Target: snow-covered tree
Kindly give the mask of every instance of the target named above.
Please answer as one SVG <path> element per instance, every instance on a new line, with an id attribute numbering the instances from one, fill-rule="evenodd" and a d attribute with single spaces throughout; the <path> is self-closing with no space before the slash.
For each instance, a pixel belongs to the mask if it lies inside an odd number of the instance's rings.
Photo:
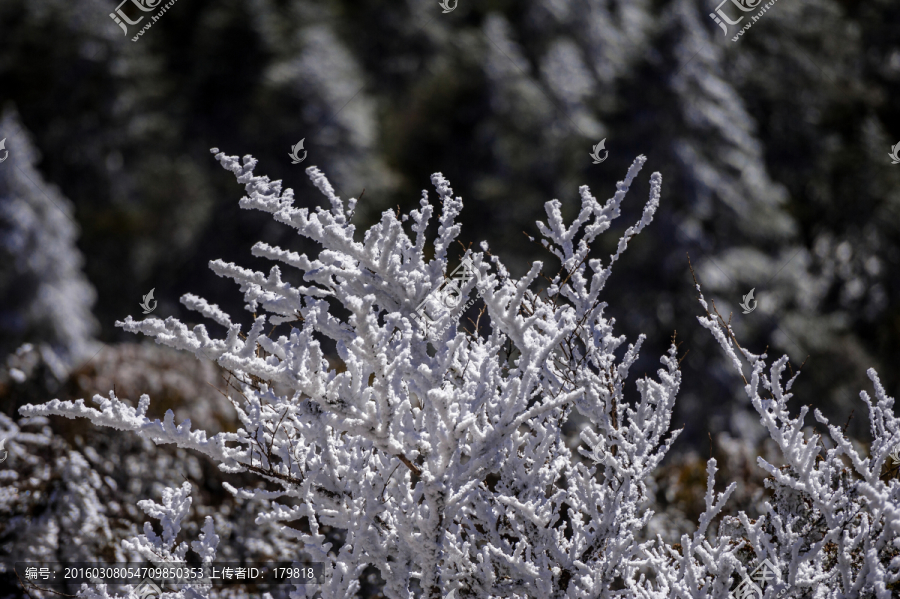
<path id="1" fill-rule="evenodd" d="M 78 232 L 72 203 L 53 186 L 48 184 L 34 167 L 41 157 L 15 111 L 7 109 L 0 120 L 0 134 L 6 141 L 6 158 L 0 165 L 0 358 L 5 358 L 17 349 L 21 349 L 6 369 L 0 367 L 0 382 L 22 383 L 28 374 L 29 366 L 38 361 L 45 363 L 58 380 L 63 380 L 76 362 L 88 360 L 98 347 L 93 337 L 97 324 L 91 313 L 96 294 L 93 287 L 81 271 L 83 258 L 75 243 Z M 30 345 L 19 347 L 27 341 Z"/>
<path id="2" fill-rule="evenodd" d="M 214 151 L 217 160 L 247 188 L 240 207 L 264 211 L 323 248 L 313 257 L 263 243 L 254 245 L 253 255 L 277 261 L 303 274 L 298 278 L 273 265 L 268 274 L 216 260 L 211 270 L 238 283 L 253 319 L 248 329 L 208 300 L 186 293 L 181 303 L 227 329 L 223 338 L 212 337 L 203 324 L 191 328 L 174 318 L 125 319 L 120 326 L 155 338 L 158 343 L 214 360 L 232 376 L 228 393 L 242 426 L 212 436 L 167 412 L 162 421 L 147 417 L 151 397 L 143 394 L 137 408 L 114 394 L 92 398 L 97 407 L 59 399 L 20 410 L 27 417 L 60 415 L 135 433 L 158 444 L 172 444 L 207 455 L 226 473 L 250 473 L 269 483 L 267 488 L 225 486 L 236 496 L 268 501 L 255 522 L 276 527 L 293 554 L 325 563 L 326 582 L 320 587 L 296 586 L 293 597 L 343 598 L 357 594 L 366 569 L 377 568 L 385 597 L 609 597 L 720 597 L 765 558 L 778 570 L 771 587 L 801 595 L 887 598 L 900 577 L 900 483 L 878 479 L 889 449 L 900 442 L 900 431 L 888 398 L 876 383 L 877 405 L 869 403 L 876 442 L 864 461 L 836 427 L 829 427 L 835 446 L 817 459 L 819 437 L 802 431 L 803 415 L 792 419 L 785 409 L 793 379 L 783 388 L 779 381 L 788 359 L 782 358 L 764 375 L 764 357 L 741 350 L 754 367 L 747 394 L 783 455 L 783 469 L 762 461 L 777 495 L 765 515 L 714 522 L 736 487 L 733 482 L 723 494 L 714 492 L 715 460 L 709 461 L 706 508 L 696 529 L 677 544 L 643 538 L 650 519 L 648 481 L 676 438 L 669 424 L 681 377 L 674 339 L 655 377 L 638 378 L 635 394 L 627 384 L 644 337 L 625 347 L 601 298 L 613 267 L 633 237 L 651 223 L 661 198 L 661 175 L 650 176 L 650 197 L 639 220 L 625 231 L 607 262 L 591 257 L 592 245 L 620 214 L 623 199 L 647 159 L 638 156 L 610 199 L 599 203 L 583 185 L 577 217 L 567 226 L 559 200 L 546 203 L 546 221 L 537 223 L 544 245 L 563 265 L 539 294 L 540 261 L 516 279 L 484 242 L 479 253 L 466 250 L 464 276 L 447 279 L 462 203 L 439 172 L 431 177 L 442 207 L 434 240 L 426 234 L 435 210 L 424 192 L 419 208 L 403 215 L 390 211 L 360 237 L 351 223 L 357 199 L 342 200 L 316 166 L 306 172 L 329 202 L 328 208 L 296 208 L 292 190 L 253 172 L 258 161 Z M 124 546 L 163 561 L 183 559 L 188 546 L 175 541 L 190 503 L 188 486 L 163 492 L 163 504 L 142 501 L 141 507 L 163 523 L 161 538 L 150 528 Z M 709 314 L 702 320 L 740 372 L 732 328 Z M 192 547 L 207 561 L 215 558 L 218 540 L 211 520 Z M 568 445 L 561 427 L 576 411 L 584 421 L 576 454 Z M 461 328 L 460 302 L 476 289 L 485 305 Z M 108 597 L 107 589 L 83 589 L 82 597 Z M 427 309 L 434 326 L 420 327 L 419 308 Z M 324 526 L 344 531 L 341 541 L 325 537 Z M 179 597 L 204 596 L 208 588 L 179 591 Z M 772 397 L 760 397 L 760 382 Z"/>

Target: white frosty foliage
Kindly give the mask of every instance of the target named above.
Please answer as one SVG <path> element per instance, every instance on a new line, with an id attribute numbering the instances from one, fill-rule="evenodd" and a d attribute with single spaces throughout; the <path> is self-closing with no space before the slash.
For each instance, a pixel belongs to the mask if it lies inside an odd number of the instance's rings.
<path id="1" fill-rule="evenodd" d="M 495 258 L 498 275 L 490 274 L 481 252 L 470 256 L 479 273 L 492 332 L 479 338 L 446 326 L 441 339 L 427 339 L 413 321 L 413 310 L 449 271 L 449 247 L 461 230 L 455 220 L 463 206 L 440 173 L 432 177 L 443 205 L 432 262 L 424 261 L 425 231 L 433 209 L 426 199 L 410 215 L 414 240 L 391 211 L 358 242 L 349 220 L 356 201 L 343 202 L 316 167 L 306 171 L 330 202 L 330 210 L 293 208 L 293 192 L 251 173 L 257 161 L 218 154 L 216 158 L 248 188 L 241 207 L 264 210 L 325 248 L 315 259 L 258 243 L 252 252 L 304 271 L 304 286 L 295 287 L 283 280 L 278 266 L 266 274 L 214 260 L 211 269 L 240 283 L 249 310 L 264 311 L 247 333 L 210 303 L 188 295 L 183 302 L 229 328 L 225 339 L 213 340 L 202 325 L 190 330 L 175 319 L 126 320 L 121 326 L 156 337 L 158 342 L 214 359 L 241 379 L 245 402 L 237 405 L 243 428 L 211 437 L 191 429 L 189 420 L 176 427 L 171 411 L 161 423 L 146 418 L 147 395 L 136 409 L 114 398 L 94 397 L 100 409 L 58 400 L 22 412 L 88 417 L 96 423 L 139 432 L 150 439 L 196 449 L 221 462 L 224 471 L 255 471 L 282 487 L 266 496 L 297 499 L 257 518 L 260 523 L 308 522 L 308 532 L 285 528 L 313 559 L 327 562 L 331 577 L 321 591 L 326 598 L 354 594 L 362 570 L 371 563 L 381 570 L 387 596 L 408 597 L 415 586 L 436 597 L 458 588 L 458 596 L 526 596 L 534 590 L 588 597 L 630 575 L 638 548 L 633 537 L 649 516 L 636 511 L 646 492 L 642 480 L 661 459 L 671 440 L 661 445 L 679 379 L 673 348 L 657 381 L 639 382 L 640 399 L 632 408 L 624 398 L 624 383 L 639 348 L 631 345 L 621 361 L 612 354 L 625 340 L 614 336 L 599 295 L 609 275 L 609 266 L 588 257 L 591 243 L 619 214 L 620 204 L 645 159 L 637 159 L 613 198 L 602 205 L 583 187 L 580 213 L 573 226 L 564 226 L 558 201 L 547 204 L 548 221 L 540 227 L 549 247 L 564 263 L 544 298 L 527 290 L 539 275 L 539 263 L 521 280 L 513 279 Z M 577 463 L 561 437 L 560 424 L 576 404 L 594 424 L 583 432 L 592 469 Z M 659 202 L 661 177 L 651 177 L 651 198 L 640 221 L 626 232 L 611 263 L 623 252 L 629 239 L 650 222 Z M 346 542 L 338 551 L 317 532 L 321 523 L 347 530 Z M 332 338 L 345 368 L 330 368 L 319 341 Z M 300 322 L 289 336 L 267 337 L 265 323 Z M 501 358 L 511 343 L 518 353 L 516 360 Z M 262 491 L 242 488 L 234 492 L 252 497 Z M 336 304 L 347 310 L 347 318 L 337 317 Z M 290 389 L 290 394 L 275 394 L 273 387 Z"/>
<path id="2" fill-rule="evenodd" d="M 147 560 L 155 564 L 184 563 L 188 548 L 188 542 L 176 543 L 176 538 L 181 530 L 181 523 L 188 516 L 191 505 L 191 484 L 185 481 L 180 488 L 164 488 L 162 496 L 162 505 L 150 500 L 139 501 L 138 505 L 152 518 L 159 520 L 162 530 L 161 536 L 154 533 L 152 524 L 148 522 L 144 524 L 144 534 L 123 543 L 124 547 L 132 552 L 131 561 Z M 215 558 L 219 537 L 215 534 L 212 517 L 207 517 L 198 540 L 192 542 L 189 547 L 202 557 L 202 563 L 211 563 Z M 110 595 L 105 584 L 88 585 L 84 584 L 77 596 L 87 599 L 140 599 L 135 592 L 137 585 L 126 586 L 125 594 Z M 189 599 L 197 599 L 208 595 L 210 584 L 192 584 L 180 585 L 178 591 L 166 595 Z"/>
<path id="3" fill-rule="evenodd" d="M 650 517 L 647 481 L 675 440 L 669 424 L 681 378 L 674 343 L 655 377 L 636 380 L 637 394 L 626 397 L 626 382 L 644 338 L 624 348 L 599 296 L 630 239 L 651 222 L 660 201 L 661 175 L 650 176 L 650 198 L 639 221 L 627 229 L 607 263 L 590 256 L 592 243 L 619 216 L 622 201 L 646 159 L 635 160 L 614 196 L 601 205 L 583 186 L 578 216 L 567 226 L 559 200 L 546 203 L 547 222 L 537 223 L 545 247 L 561 261 L 561 271 L 538 293 L 539 261 L 518 280 L 488 251 L 466 254 L 477 274 L 461 285 L 463 297 L 476 288 L 486 308 L 474 332 L 458 329 L 458 311 L 435 312 L 436 326 L 421 329 L 414 312 L 451 271 L 450 247 L 459 234 L 462 204 L 441 174 L 431 176 L 442 205 L 432 261 L 426 261 L 426 230 L 434 211 L 425 194 L 419 208 L 401 217 L 390 210 L 358 240 L 351 222 L 356 200 L 343 201 L 316 166 L 306 170 L 330 208 L 294 208 L 293 191 L 253 173 L 257 160 L 214 153 L 248 190 L 240 206 L 265 211 L 324 248 L 313 258 L 259 242 L 252 252 L 302 272 L 302 285 L 287 282 L 276 265 L 267 274 L 220 261 L 211 262 L 212 271 L 238 282 L 253 320 L 249 330 L 209 301 L 187 294 L 182 303 L 228 329 L 223 339 L 213 339 L 202 324 L 190 329 L 176 319 L 125 320 L 119 326 L 218 363 L 232 374 L 240 398 L 230 397 L 241 423 L 236 433 L 206 434 L 168 412 L 162 422 L 147 417 L 150 398 L 143 394 L 137 409 L 115 397 L 93 396 L 98 408 L 62 400 L 20 409 L 26 416 L 60 415 L 133 432 L 153 441 L 196 450 L 217 461 L 224 472 L 253 472 L 270 483 L 266 489 L 225 487 L 239 498 L 266 501 L 255 522 L 279 528 L 281 536 L 296 543 L 294 554 L 325 563 L 326 582 L 317 589 L 323 599 L 354 597 L 367 566 L 379 569 L 385 597 L 574 597 L 725 597 L 738 577 L 768 558 L 796 593 L 814 588 L 817 596 L 888 596 L 898 576 L 898 483 L 879 480 L 882 464 L 900 432 L 880 384 L 872 411 L 873 433 L 883 440 L 864 461 L 836 428 L 830 427 L 835 446 L 819 459 L 818 437 L 806 438 L 784 404 L 791 395 L 778 382 L 787 360 L 777 361 L 766 378 L 762 357 L 743 352 L 755 367 L 747 392 L 786 461 L 780 470 L 761 459 L 776 495 L 754 522 L 744 514 L 712 527 L 736 486 L 714 492 L 715 460 L 709 460 L 706 508 L 695 531 L 673 546 L 660 539 L 642 542 Z M 164 491 L 162 504 L 143 500 L 139 506 L 162 523 L 161 537 L 149 526 L 125 548 L 162 561 L 183 559 L 189 544 L 175 540 L 190 503 L 188 485 Z M 576 409 L 586 421 L 578 457 L 566 446 L 561 427 Z M 211 519 L 191 547 L 207 561 L 214 559 L 218 538 Z M 740 370 L 730 333 L 708 318 L 702 319 Z M 200 588 L 176 592 L 177 597 L 206 596 Z M 325 535 L 326 528 L 344 530 L 343 542 Z M 83 591 L 83 596 L 106 597 L 106 589 Z M 304 597 L 315 589 L 298 586 L 292 596 Z M 841 455 L 852 461 L 856 477 L 841 463 Z M 759 397 L 759 382 L 773 397 Z M 326 356 L 326 340 L 338 356 Z"/>
<path id="4" fill-rule="evenodd" d="M 737 518 L 724 518 L 721 537 L 750 546 L 757 562 L 766 559 L 775 566 L 780 581 L 797 596 L 828 597 L 873 597 L 884 599 L 896 596 L 900 572 L 900 484 L 896 477 L 884 479 L 881 474 L 891 452 L 900 444 L 900 420 L 893 415 L 893 398 L 888 397 L 874 370 L 867 371 L 875 389 L 877 401 L 874 405 L 866 391 L 860 394 L 869 409 L 870 428 L 873 438 L 869 456 L 864 459 L 838 426 L 830 424 L 817 408 L 814 418 L 828 429 L 831 443 L 829 449 L 820 435 L 804 433 L 803 426 L 810 406 L 803 406 L 798 417 L 792 417 L 786 407 L 799 371 L 784 384 L 781 379 L 787 368 L 787 355 L 771 364 L 766 375 L 766 354 L 757 355 L 737 345 L 732 328 L 717 314 L 713 317 L 702 294 L 699 299 L 708 316 L 699 318 L 702 325 L 710 330 L 743 378 L 739 354 L 752 364 L 750 379 L 745 379 L 745 390 L 763 425 L 779 448 L 784 465 L 779 468 L 759 457 L 758 464 L 770 474 L 766 485 L 775 491 L 773 500 L 765 502 L 764 513 L 754 521 L 742 512 Z"/>
<path id="5" fill-rule="evenodd" d="M 114 539 L 109 507 L 98 496 L 104 482 L 85 457 L 77 451 L 58 451 L 46 417 L 23 419 L 16 423 L 0 412 L 0 440 L 4 440 L 3 466 L 0 470 L 0 554 L 4 559 L 0 569 L 2 573 L 13 561 L 95 561 Z M 56 449 L 53 464 L 48 464 L 39 456 L 42 451 Z M 115 551 L 113 557 L 122 558 L 122 553 Z M 28 432 L 36 427 L 39 432 Z"/>
<path id="6" fill-rule="evenodd" d="M 181 522 L 188 514 L 191 503 L 190 492 L 191 488 L 190 483 L 185 482 L 180 489 L 166 488 L 163 493 L 163 505 L 158 504 L 150 500 L 143 500 L 138 502 L 138 506 L 149 516 L 159 520 L 163 529 L 161 538 L 154 533 L 152 525 L 148 522 L 144 525 L 144 534 L 131 542 L 125 541 L 125 547 L 140 554 L 142 558 L 153 562 L 180 561 L 184 560 L 188 547 L 187 542 L 176 546 L 175 539 L 181 528 Z"/>

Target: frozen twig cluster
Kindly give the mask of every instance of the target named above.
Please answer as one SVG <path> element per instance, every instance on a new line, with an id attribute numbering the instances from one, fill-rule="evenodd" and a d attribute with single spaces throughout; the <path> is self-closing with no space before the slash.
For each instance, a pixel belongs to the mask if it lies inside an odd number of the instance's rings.
<path id="1" fill-rule="evenodd" d="M 150 398 L 143 394 L 136 408 L 114 395 L 93 397 L 96 407 L 60 400 L 22 408 L 23 415 L 77 417 L 206 454 L 227 473 L 253 472 L 269 485 L 265 488 L 228 488 L 235 496 L 266 501 L 256 523 L 276 527 L 298 555 L 324 562 L 327 582 L 320 587 L 295 587 L 294 598 L 319 591 L 323 599 L 355 596 L 366 568 L 378 568 L 386 597 L 597 597 L 725 597 L 736 579 L 764 558 L 777 565 L 794 591 L 829 588 L 848 596 L 888 597 L 900 569 L 897 483 L 879 480 L 881 465 L 900 436 L 889 400 L 878 385 L 872 430 L 884 439 L 864 461 L 833 426 L 834 448 L 819 456 L 818 437 L 804 436 L 801 417 L 791 420 L 785 404 L 790 395 L 779 383 L 786 358 L 763 375 L 764 357 L 740 350 L 754 367 L 746 390 L 785 457 L 785 469 L 766 464 L 776 496 L 755 522 L 744 516 L 712 526 L 735 487 L 714 492 L 715 460 L 709 462 L 706 509 L 695 532 L 674 545 L 641 537 L 651 516 L 646 482 L 676 439 L 669 422 L 681 379 L 674 342 L 656 375 L 636 380 L 637 394 L 626 393 L 626 383 L 644 338 L 624 348 L 625 337 L 615 335 L 600 294 L 630 240 L 652 221 L 660 201 L 661 175 L 650 176 L 650 196 L 639 221 L 627 229 L 607 263 L 590 257 L 592 243 L 620 214 L 621 203 L 646 159 L 637 158 L 612 198 L 601 204 L 582 186 L 578 216 L 567 226 L 558 200 L 546 203 L 547 222 L 537 223 L 545 247 L 561 261 L 561 270 L 540 289 L 541 262 L 517 279 L 487 247 L 464 256 L 477 272 L 458 291 L 464 296 L 477 287 L 485 306 L 472 331 L 459 329 L 454 311 L 437 312 L 435 327 L 419 328 L 414 312 L 451 270 L 450 247 L 459 235 L 461 203 L 442 174 L 431 177 L 442 205 L 431 261 L 426 260 L 427 231 L 434 210 L 425 193 L 418 208 L 402 216 L 389 211 L 359 239 L 351 222 L 356 200 L 342 201 L 317 167 L 306 172 L 329 202 L 329 208 L 295 208 L 292 190 L 253 173 L 257 160 L 214 152 L 217 160 L 247 188 L 240 206 L 264 211 L 323 247 L 315 258 L 258 242 L 252 252 L 302 272 L 302 284 L 288 283 L 278 265 L 265 274 L 220 261 L 210 262 L 213 272 L 238 282 L 254 321 L 247 331 L 214 303 L 186 294 L 181 303 L 226 328 L 224 338 L 212 338 L 203 324 L 190 328 L 174 318 L 127 319 L 119 325 L 201 358 L 211 358 L 232 374 L 227 394 L 240 418 L 240 429 L 211 436 L 168 412 L 162 422 L 147 417 Z M 189 545 L 174 543 L 190 501 L 188 486 L 165 491 L 162 504 L 141 501 L 141 507 L 163 524 L 161 537 L 150 527 L 125 547 L 153 560 L 182 560 Z M 741 370 L 730 328 L 709 316 L 701 319 Z M 561 427 L 576 409 L 586 421 L 576 456 L 568 447 Z M 208 561 L 214 559 L 219 541 L 210 519 L 192 548 Z M 341 542 L 323 534 L 324 527 L 346 532 Z M 181 590 L 182 597 L 202 596 L 208 589 Z M 772 397 L 759 397 L 759 383 Z"/>
<path id="2" fill-rule="evenodd" d="M 900 444 L 900 420 L 893 415 L 894 398 L 888 397 L 874 370 L 866 372 L 875 387 L 876 402 L 864 391 L 859 394 L 868 407 L 872 443 L 865 459 L 837 425 L 830 424 L 817 408 L 814 418 L 828 430 L 828 437 L 804 432 L 804 421 L 810 406 L 802 406 L 798 416 L 792 417 L 787 406 L 798 371 L 783 384 L 782 380 L 789 365 L 786 355 L 768 366 L 765 354 L 757 355 L 739 346 L 732 330 L 713 305 L 714 317 L 701 293 L 699 300 L 707 314 L 699 322 L 712 333 L 745 381 L 745 391 L 765 428 L 780 450 L 783 466 L 777 467 L 760 457 L 758 463 L 769 475 L 766 482 L 774 495 L 755 522 L 745 514 L 723 520 L 720 537 L 751 551 L 754 562 L 769 560 L 779 574 L 779 583 L 797 596 L 834 597 L 875 597 L 885 599 L 896 596 L 900 586 L 900 484 L 896 478 L 882 476 L 891 451 Z M 740 356 L 751 364 L 750 379 L 744 377 Z"/>

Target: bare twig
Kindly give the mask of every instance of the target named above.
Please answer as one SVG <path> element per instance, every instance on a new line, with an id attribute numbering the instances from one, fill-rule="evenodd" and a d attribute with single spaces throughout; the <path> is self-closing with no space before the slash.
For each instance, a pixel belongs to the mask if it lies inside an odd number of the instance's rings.
<path id="1" fill-rule="evenodd" d="M 713 308 L 716 313 L 717 321 L 723 324 L 725 331 L 729 337 L 742 352 L 744 351 L 737 340 L 734 336 L 729 324 L 728 326 L 716 308 L 714 300 L 710 300 L 712 301 Z M 700 293 L 700 286 L 698 282 L 690 260 L 689 253 L 687 255 L 690 271 L 696 287 Z M 742 371 L 740 375 L 744 381 L 745 385 L 749 384 Z M 704 309 L 709 319 L 714 319 L 713 318 L 708 309 Z"/>
<path id="2" fill-rule="evenodd" d="M 392 471 L 388 478 L 386 480 L 380 496 L 382 504 L 384 501 L 384 494 L 388 485 L 389 482 L 393 475 L 396 471 L 400 464 L 398 463 Z"/>
<path id="3" fill-rule="evenodd" d="M 480 330 L 480 321 L 483 314 L 485 313 L 487 306 L 483 305 L 480 310 L 478 314 L 477 318 L 474 324 L 475 328 L 475 334 L 477 335 Z M 471 318 L 470 321 L 471 323 Z"/>
<path id="4" fill-rule="evenodd" d="M 467 247 L 458 239 L 457 238 L 457 243 L 462 247 L 464 254 L 470 251 L 472 246 L 472 242 L 470 242 L 468 247 Z"/>
<path id="5" fill-rule="evenodd" d="M 281 425 L 289 410 L 289 407 L 286 407 L 283 414 L 275 428 L 272 434 L 272 439 L 270 443 L 268 451 L 269 455 L 271 455 L 272 448 L 274 444 L 275 437 L 277 434 L 277 432 Z"/>
<path id="6" fill-rule="evenodd" d="M 396 454 L 396 456 L 402 463 L 408 467 L 410 471 L 414 473 L 417 476 L 421 477 L 421 470 L 407 458 L 402 454 Z"/>
<path id="7" fill-rule="evenodd" d="M 18 572 L 14 570 L 15 574 L 16 574 L 17 578 L 22 586 L 25 593 L 29 598 L 33 599 L 33 598 L 28 591 L 27 587 L 26 587 L 19 576 Z"/>
<path id="8" fill-rule="evenodd" d="M 842 430 L 842 434 L 846 433 L 846 431 L 852 419 L 854 414 L 855 408 L 851 410 L 851 413 L 848 418 Z"/>
<path id="9" fill-rule="evenodd" d="M 218 392 L 222 395 L 227 399 L 228 399 L 228 396 L 222 391 L 210 383 L 211 382 L 206 381 L 207 384 Z"/>
<path id="10" fill-rule="evenodd" d="M 71 597 L 75 598 L 78 595 L 72 595 L 64 593 L 50 589 L 42 588 L 30 583 L 26 587 L 26 583 L 22 581 L 17 571 L 16 570 L 16 575 L 26 594 L 30 597 L 32 597 L 30 593 L 28 593 L 28 588 L 40 591 L 48 592 L 65 597 Z"/>

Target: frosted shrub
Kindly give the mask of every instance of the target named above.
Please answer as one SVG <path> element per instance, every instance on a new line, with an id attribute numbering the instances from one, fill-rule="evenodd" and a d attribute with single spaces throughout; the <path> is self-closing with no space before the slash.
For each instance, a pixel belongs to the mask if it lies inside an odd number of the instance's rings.
<path id="1" fill-rule="evenodd" d="M 814 417 L 829 433 L 828 437 L 803 432 L 809 406 L 802 406 L 798 417 L 792 417 L 786 408 L 799 371 L 783 383 L 782 378 L 788 366 L 786 355 L 767 367 L 765 354 L 757 355 L 739 346 L 731 328 L 717 312 L 713 317 L 701 293 L 700 301 L 707 315 L 698 320 L 710 330 L 744 380 L 744 388 L 764 427 L 780 449 L 783 466 L 779 468 L 759 457 L 758 463 L 769 475 L 765 483 L 774 493 L 773 500 L 765 502 L 764 512 L 754 522 L 746 514 L 724 519 L 722 537 L 741 542 L 756 564 L 765 559 L 775 566 L 782 587 L 791 590 L 792 596 L 896 598 L 900 585 L 900 481 L 885 470 L 890 455 L 900 444 L 900 420 L 893 415 L 894 398 L 888 397 L 874 370 L 867 370 L 875 390 L 876 402 L 864 391 L 859 394 L 868 407 L 872 443 L 865 459 L 837 425 L 830 424 L 817 408 Z M 743 377 L 739 354 L 751 364 L 750 380 Z"/>
<path id="2" fill-rule="evenodd" d="M 207 300 L 188 294 L 181 303 L 226 328 L 225 338 L 212 338 L 203 324 L 190 328 L 175 319 L 124 320 L 119 326 L 216 362 L 232 375 L 228 392 L 242 426 L 212 436 L 167 412 L 162 422 L 147 417 L 150 398 L 143 394 L 136 408 L 114 395 L 93 397 L 97 407 L 57 400 L 20 410 L 24 415 L 77 417 L 206 454 L 226 473 L 254 473 L 269 484 L 267 489 L 226 487 L 239 498 L 266 500 L 255 522 L 278 528 L 285 553 L 325 563 L 326 584 L 296 588 L 292 597 L 305 597 L 319 589 L 324 599 L 354 597 L 367 567 L 379 570 L 385 597 L 609 597 L 726 597 L 734 581 L 766 557 L 778 566 L 793 590 L 840 588 L 845 596 L 887 596 L 886 585 L 896 582 L 898 537 L 897 483 L 877 480 L 888 445 L 873 445 L 873 457 L 863 461 L 836 430 L 831 430 L 837 446 L 816 463 L 816 438 L 807 440 L 783 408 L 788 396 L 776 383 L 787 360 L 777 362 L 769 379 L 761 375 L 764 356 L 744 355 L 756 365 L 748 390 L 763 421 L 785 455 L 787 470 L 768 467 L 777 495 L 769 513 L 752 522 L 746 515 L 711 527 L 736 486 L 714 493 L 715 460 L 709 461 L 706 509 L 696 530 L 676 544 L 643 539 L 650 517 L 647 482 L 675 440 L 669 422 L 681 378 L 673 342 L 655 378 L 643 377 L 626 399 L 626 382 L 644 338 L 624 348 L 600 295 L 629 240 L 651 222 L 660 200 L 661 175 L 650 176 L 650 198 L 639 221 L 626 230 L 608 263 L 589 258 L 592 242 L 610 226 L 646 158 L 637 158 L 612 198 L 601 204 L 582 186 L 581 205 L 573 224 L 565 226 L 560 201 L 546 203 L 547 222 L 537 223 L 545 247 L 561 261 L 561 271 L 539 290 L 540 261 L 516 279 L 486 245 L 463 256 L 474 272 L 460 281 L 445 283 L 462 204 L 440 173 L 431 177 L 442 205 L 431 261 L 424 259 L 433 209 L 425 193 L 418 209 L 402 216 L 389 211 L 359 239 L 351 222 L 356 200 L 342 201 L 315 166 L 306 171 L 331 206 L 310 211 L 293 207 L 293 191 L 253 173 L 257 160 L 214 153 L 248 190 L 240 206 L 265 211 L 324 248 L 313 258 L 259 242 L 252 252 L 302 272 L 302 285 L 288 282 L 277 265 L 266 274 L 219 261 L 209 264 L 215 273 L 238 282 L 253 320 L 248 330 Z M 159 561 L 182 559 L 189 545 L 174 542 L 191 501 L 186 487 L 166 490 L 163 505 L 141 502 L 141 507 L 163 522 L 162 538 L 149 528 L 125 547 Z M 485 308 L 468 329 L 458 327 L 459 311 L 440 307 L 450 283 L 462 299 L 477 289 Z M 567 447 L 561 428 L 575 410 L 586 420 L 577 456 Z M 206 562 L 216 558 L 216 529 L 209 520 L 193 547 Z M 880 391 L 874 419 L 900 443 L 890 401 Z M 741 368 L 724 330 L 711 318 L 701 319 Z M 435 326 L 419 327 L 415 311 L 424 300 Z M 852 483 L 839 455 L 849 456 L 862 480 Z M 83 597 L 108 597 L 106 589 L 84 589 Z M 176 596 L 197 598 L 209 591 L 184 589 Z M 775 399 L 760 399 L 756 392 L 760 380 Z M 332 528 L 345 531 L 341 540 L 323 533 Z"/>
<path id="3" fill-rule="evenodd" d="M 144 497 L 164 504 L 168 488 L 180 489 L 188 479 L 193 486 L 189 517 L 179 521 L 182 538 L 195 539 L 201 534 L 207 517 L 214 517 L 216 534 L 222 538 L 216 558 L 223 561 L 280 561 L 293 559 L 297 551 L 289 552 L 272 527 L 261 527 L 253 522 L 256 513 L 270 509 L 267 501 L 215 495 L 225 478 L 234 479 L 234 475 L 214 471 L 203 457 L 171 445 L 155 446 L 150 440 L 107 428 L 77 431 L 80 420 L 67 427 L 53 426 L 43 417 L 12 420 L 0 413 L 0 439 L 5 439 L 6 460 L 0 466 L 0 589 L 12 589 L 20 585 L 11 570 L 15 561 L 68 561 L 83 562 L 143 560 L 135 538 L 146 518 Z M 79 588 L 72 583 L 67 587 L 50 587 L 57 591 L 71 593 Z M 31 590 L 32 597 L 52 596 Z"/>
<path id="4" fill-rule="evenodd" d="M 23 419 L 16 423 L 0 412 L 0 439 L 6 439 L 4 467 L 0 472 L 0 553 L 5 561 L 85 561 L 98 560 L 114 536 L 107 515 L 110 508 L 97 498 L 104 482 L 80 452 L 69 450 L 51 431 L 46 418 Z M 49 449 L 55 454 L 51 463 L 45 459 Z M 0 570 L 5 572 L 8 566 L 4 564 Z"/>
<path id="5" fill-rule="evenodd" d="M 875 387 L 877 404 L 863 391 L 860 396 L 868 406 L 871 431 L 874 438 L 869 457 L 863 459 L 839 427 L 830 424 L 817 409 L 814 416 L 830 432 L 831 447 L 826 447 L 824 437 L 804 431 L 804 420 L 810 408 L 803 406 L 798 417 L 792 417 L 786 408 L 799 371 L 782 383 L 788 360 L 787 355 L 767 366 L 765 354 L 757 355 L 739 346 L 732 329 L 713 306 L 714 317 L 701 293 L 699 300 L 707 315 L 698 319 L 720 344 L 745 383 L 744 389 L 766 430 L 779 449 L 782 466 L 778 467 L 758 456 L 758 465 L 769 474 L 764 483 L 774 494 L 754 521 L 745 513 L 724 517 L 716 532 L 709 525 L 737 488 L 732 482 L 722 494 L 714 493 L 716 460 L 709 460 L 705 513 L 700 518 L 700 527 L 691 535 L 682 535 L 680 544 L 669 546 L 659 538 L 655 547 L 646 544 L 649 569 L 655 573 L 658 586 L 651 592 L 640 591 L 640 597 L 726 597 L 735 580 L 745 580 L 765 559 L 772 567 L 771 580 L 761 585 L 767 597 L 858 597 L 885 599 L 897 596 L 900 584 L 900 485 L 896 477 L 882 476 L 889 454 L 900 442 L 900 421 L 892 414 L 893 399 L 887 396 L 873 369 L 867 372 Z M 747 381 L 738 355 L 750 361 L 752 373 Z M 752 592 L 748 597 L 763 597 Z"/>

